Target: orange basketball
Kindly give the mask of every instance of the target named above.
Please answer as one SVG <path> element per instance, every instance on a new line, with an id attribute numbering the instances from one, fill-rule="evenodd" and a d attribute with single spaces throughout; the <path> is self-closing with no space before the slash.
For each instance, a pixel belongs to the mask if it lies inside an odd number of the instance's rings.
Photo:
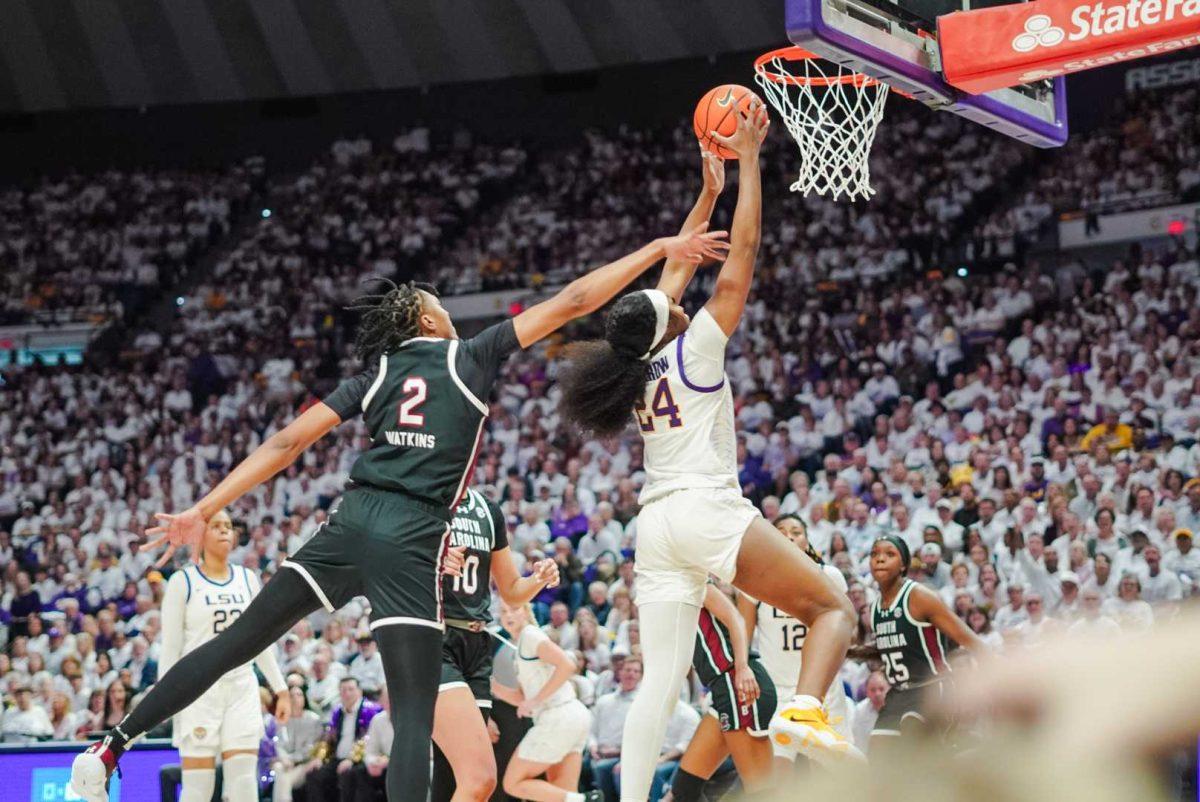
<path id="1" fill-rule="evenodd" d="M 704 149 L 724 159 L 735 159 L 738 155 L 711 138 L 710 132 L 715 131 L 723 136 L 730 136 L 736 131 L 737 121 L 735 110 L 749 111 L 751 103 L 759 97 L 747 87 L 734 84 L 726 84 L 714 88 L 703 96 L 696 107 L 693 120 L 694 132 Z"/>

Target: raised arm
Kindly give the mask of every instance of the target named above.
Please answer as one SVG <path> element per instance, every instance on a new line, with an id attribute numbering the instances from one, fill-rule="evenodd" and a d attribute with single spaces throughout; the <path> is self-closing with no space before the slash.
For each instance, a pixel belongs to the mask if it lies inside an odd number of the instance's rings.
<path id="1" fill-rule="evenodd" d="M 658 239 L 630 254 L 574 280 L 553 297 L 522 312 L 513 319 L 515 335 L 521 347 L 526 348 L 555 331 L 570 320 L 589 314 L 604 305 L 660 259 L 674 259 L 698 263 L 705 258 L 721 259 L 729 245 L 724 241 L 726 231 L 708 232 L 706 223 L 678 236 Z"/>
<path id="2" fill-rule="evenodd" d="M 207 520 L 219 510 L 231 504 L 247 492 L 292 464 L 302 452 L 341 422 L 339 415 L 326 404 L 320 402 L 315 404 L 281 430 L 270 436 L 212 490 L 191 508 L 177 515 L 156 513 L 159 525 L 146 531 L 147 536 L 160 535 L 157 539 L 140 547 L 142 551 L 155 549 L 165 543 L 170 545 L 156 565 L 164 565 L 180 546 L 196 546 L 202 538 Z M 199 561 L 199 550 L 193 547 L 191 555 L 194 562 Z"/>
<path id="3" fill-rule="evenodd" d="M 712 137 L 739 154 L 739 193 L 731 231 L 730 251 L 718 275 L 712 296 L 705 307 L 728 337 L 735 331 L 740 321 L 751 284 L 761 235 L 761 185 L 759 161 L 759 151 L 769 126 L 769 119 L 761 104 L 754 104 L 748 113 L 739 112 L 738 127 L 732 137 L 724 137 L 713 131 Z"/>
<path id="4" fill-rule="evenodd" d="M 724 161 L 710 152 L 701 148 L 702 170 L 702 188 L 694 206 L 681 227 L 681 234 L 690 231 L 700 225 L 709 221 L 717 200 L 725 182 Z M 685 290 L 694 276 L 699 263 L 685 260 L 667 259 L 657 288 L 665 293 L 676 303 L 680 303 Z"/>

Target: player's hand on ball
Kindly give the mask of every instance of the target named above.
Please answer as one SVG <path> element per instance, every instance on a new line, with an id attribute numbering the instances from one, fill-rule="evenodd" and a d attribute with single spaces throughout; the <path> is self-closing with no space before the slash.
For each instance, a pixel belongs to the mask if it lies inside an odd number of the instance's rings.
<path id="1" fill-rule="evenodd" d="M 283 725 L 287 723 L 290 717 L 290 696 L 288 690 L 283 690 L 275 693 L 274 715 L 279 725 Z"/>
<path id="2" fill-rule="evenodd" d="M 725 170 L 724 161 L 702 147 L 701 148 L 703 187 L 707 191 L 718 195 L 725 187 Z"/>
<path id="3" fill-rule="evenodd" d="M 737 154 L 739 159 L 757 154 L 770 126 L 769 116 L 761 102 L 756 99 L 751 101 L 749 110 L 744 112 L 739 109 L 736 131 L 730 136 L 724 136 L 715 131 L 710 132 L 710 138 Z"/>
<path id="4" fill-rule="evenodd" d="M 453 577 L 461 576 L 463 566 L 465 562 L 465 556 L 466 546 L 455 546 L 449 548 L 444 556 L 442 564 L 442 572 L 447 575 Z"/>
<path id="5" fill-rule="evenodd" d="M 207 522 L 198 508 L 193 507 L 180 514 L 155 513 L 155 518 L 159 521 L 159 525 L 147 529 L 145 533 L 148 538 L 158 534 L 156 539 L 140 546 L 139 551 L 149 551 L 157 549 L 164 544 L 168 545 L 167 551 L 155 563 L 156 567 L 161 567 L 167 564 L 179 547 L 190 547 L 190 557 L 194 563 L 199 564 L 200 554 L 199 546 L 202 541 Z"/>
<path id="6" fill-rule="evenodd" d="M 698 263 L 706 259 L 722 260 L 729 249 L 728 232 L 724 231 L 707 232 L 708 223 L 706 222 L 687 232 L 673 237 L 664 238 L 660 241 L 664 248 L 666 258 L 693 263 Z"/>
<path id="7" fill-rule="evenodd" d="M 557 563 L 552 559 L 543 559 L 534 564 L 534 578 L 545 586 L 551 588 L 558 586 L 559 582 L 559 571 Z"/>
<path id="8" fill-rule="evenodd" d="M 735 667 L 735 685 L 739 702 L 744 704 L 752 702 L 758 699 L 760 695 L 760 688 L 753 672 L 748 665 Z"/>

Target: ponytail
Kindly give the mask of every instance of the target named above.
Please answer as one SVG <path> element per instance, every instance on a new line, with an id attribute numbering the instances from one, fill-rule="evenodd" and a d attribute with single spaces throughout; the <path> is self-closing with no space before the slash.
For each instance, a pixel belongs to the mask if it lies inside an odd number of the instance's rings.
<path id="1" fill-rule="evenodd" d="M 605 339 L 577 343 L 567 348 L 568 363 L 560 377 L 562 396 L 561 407 L 565 419 L 586 433 L 600 438 L 619 434 L 627 424 L 634 406 L 644 391 L 647 352 L 656 344 L 665 326 L 665 318 L 647 292 L 633 292 L 618 300 L 605 320 Z"/>

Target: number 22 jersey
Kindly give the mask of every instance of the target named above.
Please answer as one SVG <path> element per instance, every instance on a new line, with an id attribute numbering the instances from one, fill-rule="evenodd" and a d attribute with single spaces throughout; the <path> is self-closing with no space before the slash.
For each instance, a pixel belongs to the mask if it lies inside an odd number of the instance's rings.
<path id="1" fill-rule="evenodd" d="M 704 488 L 728 488 L 740 490 L 737 472 L 733 398 L 724 369 L 725 348 L 729 339 L 706 308 L 701 309 L 695 316 L 686 332 L 654 353 L 647 362 L 645 391 L 633 410 L 645 444 L 644 459 L 647 480 L 638 500 L 645 504 L 676 490 Z"/>

